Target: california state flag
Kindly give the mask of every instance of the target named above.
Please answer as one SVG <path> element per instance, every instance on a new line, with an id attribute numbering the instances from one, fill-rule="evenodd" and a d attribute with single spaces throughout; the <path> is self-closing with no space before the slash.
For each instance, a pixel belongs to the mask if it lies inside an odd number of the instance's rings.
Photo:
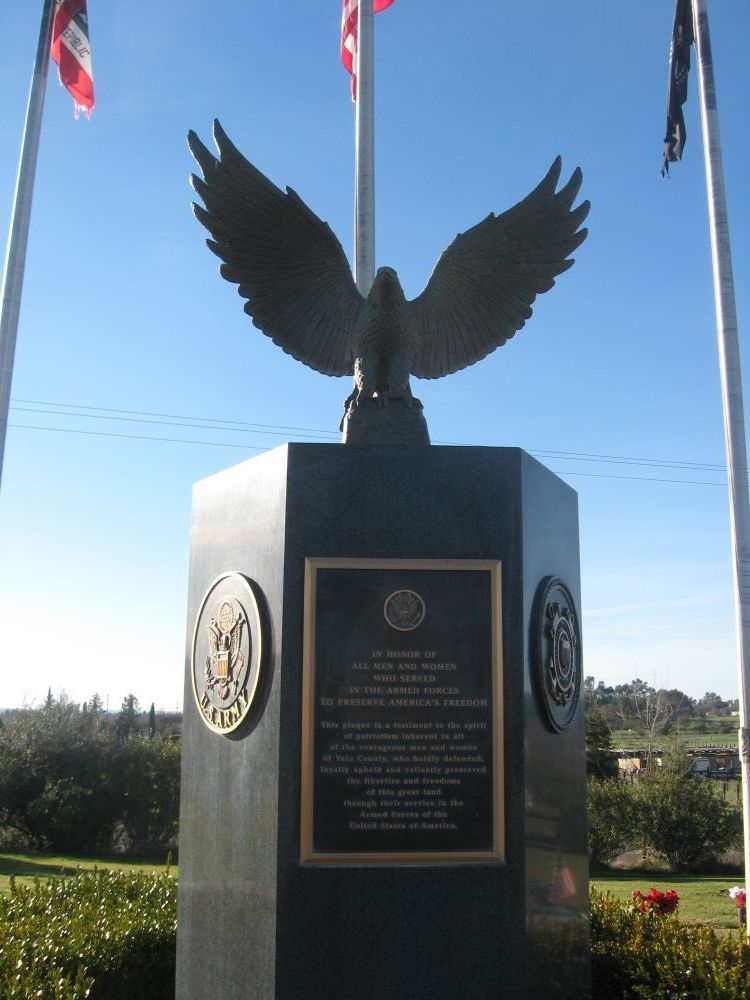
<path id="1" fill-rule="evenodd" d="M 89 117 L 94 104 L 93 80 L 86 5 L 86 0 L 54 0 L 54 17 L 52 31 L 51 56 L 58 66 L 60 79 L 73 98 L 76 116 L 82 109 Z"/>

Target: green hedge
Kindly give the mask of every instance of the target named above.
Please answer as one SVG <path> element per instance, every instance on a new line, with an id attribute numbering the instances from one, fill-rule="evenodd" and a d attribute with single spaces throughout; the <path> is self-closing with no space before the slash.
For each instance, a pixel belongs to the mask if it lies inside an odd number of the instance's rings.
<path id="1" fill-rule="evenodd" d="M 0 997 L 4 1000 L 136 1000 L 166 1000 L 174 996 L 176 913 L 176 882 L 167 872 L 157 875 L 142 873 L 78 873 L 75 877 L 54 879 L 25 886 L 12 885 L 10 896 L 0 896 Z"/>
<path id="2" fill-rule="evenodd" d="M 750 947 L 735 934 L 720 936 L 709 928 L 680 925 L 676 917 L 639 913 L 627 903 L 614 900 L 608 893 L 603 895 L 591 889 L 592 1000 L 629 1000 L 634 997 L 652 1000 L 746 1000 L 750 995 Z"/>
<path id="3" fill-rule="evenodd" d="M 10 896 L 0 897 L 0 997 L 4 1000 L 169 1000 L 174 996 L 176 906 L 176 883 L 169 874 L 80 873 L 76 876 L 22 887 L 13 885 Z M 717 936 L 711 929 L 679 925 L 677 918 L 637 913 L 632 906 L 591 890 L 592 1000 L 746 1000 L 750 995 L 750 948 L 736 935 Z"/>

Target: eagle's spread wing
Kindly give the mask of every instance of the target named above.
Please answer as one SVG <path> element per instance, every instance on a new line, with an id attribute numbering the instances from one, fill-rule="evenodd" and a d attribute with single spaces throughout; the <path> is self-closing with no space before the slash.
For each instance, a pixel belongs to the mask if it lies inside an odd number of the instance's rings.
<path id="1" fill-rule="evenodd" d="M 364 301 L 357 291 L 344 251 L 329 226 L 317 217 L 290 187 L 283 193 L 239 153 L 216 120 L 213 135 L 220 156 L 217 160 L 191 130 L 187 142 L 204 175 L 203 180 L 193 175 L 190 181 L 206 207 L 193 206 L 196 216 L 213 237 L 206 245 L 224 262 L 219 270 L 224 278 L 239 285 L 239 294 L 249 301 L 244 305 L 254 324 L 293 357 L 325 375 L 353 374 L 353 332 Z"/>
<path id="2" fill-rule="evenodd" d="M 419 334 L 419 347 L 411 372 L 419 378 L 441 378 L 480 360 L 515 334 L 532 314 L 531 306 L 537 295 L 552 288 L 556 276 L 572 266 L 574 260 L 565 258 L 586 238 L 587 230 L 577 230 L 589 211 L 588 201 L 570 210 L 582 182 L 581 169 L 576 169 L 566 186 L 555 192 L 561 169 L 559 156 L 539 186 L 525 199 L 499 217 L 491 213 L 484 221 L 457 237 L 440 258 L 424 291 L 408 305 Z"/>

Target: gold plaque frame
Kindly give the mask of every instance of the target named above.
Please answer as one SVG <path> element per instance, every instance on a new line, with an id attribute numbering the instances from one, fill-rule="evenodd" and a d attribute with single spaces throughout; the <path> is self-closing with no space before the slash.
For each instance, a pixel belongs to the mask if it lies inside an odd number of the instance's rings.
<path id="1" fill-rule="evenodd" d="M 441 865 L 502 863 L 505 859 L 503 692 L 501 562 L 495 560 L 310 558 L 305 558 L 302 707 L 300 860 L 303 865 Z M 490 662 L 492 701 L 490 713 L 492 729 L 491 743 L 492 767 L 492 846 L 490 850 L 410 851 L 389 852 L 385 851 L 316 852 L 313 845 L 315 703 L 316 580 L 318 569 L 362 569 L 454 571 L 486 571 L 490 578 L 491 608 L 491 658 Z"/>

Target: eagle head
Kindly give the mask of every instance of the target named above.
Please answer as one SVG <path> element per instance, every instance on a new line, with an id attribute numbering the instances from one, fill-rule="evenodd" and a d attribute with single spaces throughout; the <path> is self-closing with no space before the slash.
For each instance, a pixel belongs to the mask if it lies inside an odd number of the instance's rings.
<path id="1" fill-rule="evenodd" d="M 367 299 L 369 303 L 378 307 L 392 307 L 405 302 L 405 296 L 396 271 L 390 267 L 380 267 L 377 272 Z"/>

